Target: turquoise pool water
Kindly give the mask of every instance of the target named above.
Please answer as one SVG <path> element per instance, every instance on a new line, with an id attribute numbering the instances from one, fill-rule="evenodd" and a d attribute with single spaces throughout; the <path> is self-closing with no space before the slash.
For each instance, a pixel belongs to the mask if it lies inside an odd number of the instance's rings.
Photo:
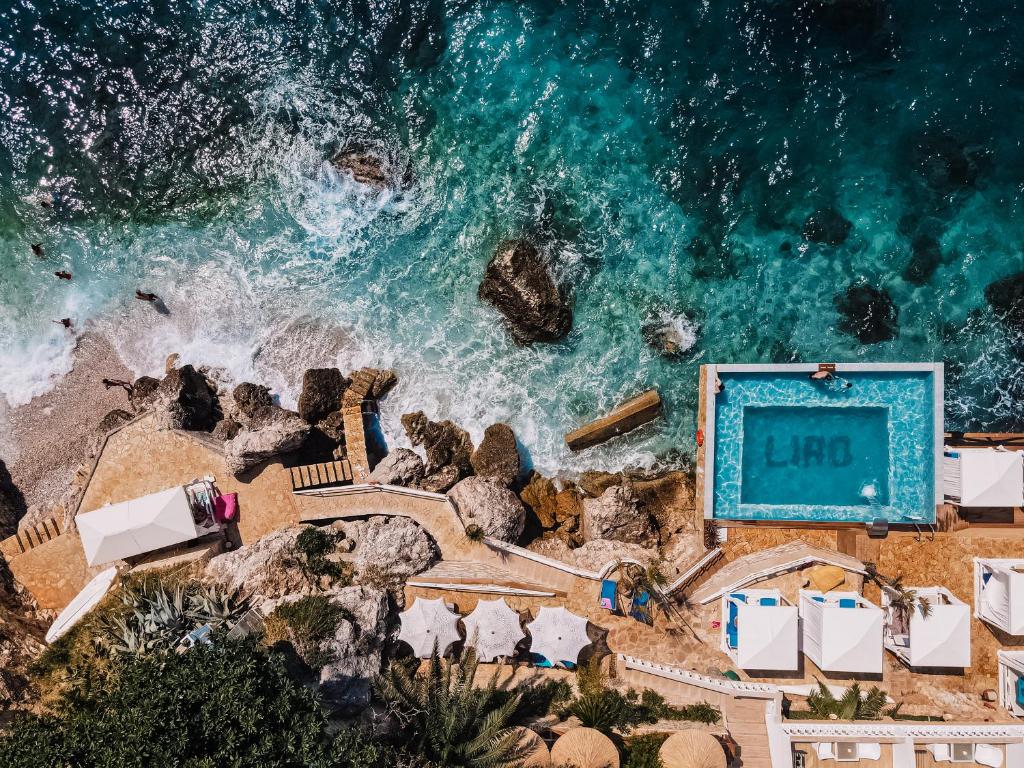
<path id="1" fill-rule="evenodd" d="M 715 401 L 713 516 L 730 519 L 837 521 L 869 521 L 880 517 L 895 522 L 934 522 L 935 507 L 935 423 L 934 374 L 930 372 L 846 372 L 834 383 L 811 382 L 807 373 L 719 373 L 724 388 Z"/>

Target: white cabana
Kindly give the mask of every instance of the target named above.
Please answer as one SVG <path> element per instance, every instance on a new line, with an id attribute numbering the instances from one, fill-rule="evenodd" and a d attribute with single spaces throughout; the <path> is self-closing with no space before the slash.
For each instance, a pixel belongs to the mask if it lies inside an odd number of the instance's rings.
<path id="1" fill-rule="evenodd" d="M 722 599 L 721 648 L 741 669 L 791 671 L 798 670 L 799 620 L 797 607 L 788 604 L 777 589 L 748 589 L 727 594 Z"/>
<path id="2" fill-rule="evenodd" d="M 974 558 L 974 601 L 976 617 L 1005 632 L 1012 635 L 1024 636 L 1024 559 L 996 559 Z"/>
<path id="3" fill-rule="evenodd" d="M 997 654 L 999 683 L 998 688 L 999 704 L 1012 716 L 1019 719 L 1024 717 L 1024 651 L 997 650 Z"/>
<path id="4" fill-rule="evenodd" d="M 803 652 L 823 671 L 880 674 L 883 670 L 883 644 L 882 639 L 884 615 L 881 609 L 854 592 L 835 592 L 823 593 L 811 590 L 800 590 L 800 616 L 803 626 Z"/>
<path id="5" fill-rule="evenodd" d="M 445 655 L 451 646 L 461 639 L 457 627 L 459 616 L 450 610 L 441 598 L 430 600 L 416 598 L 412 606 L 399 615 L 401 626 L 398 638 L 411 646 L 415 655 L 422 659 L 428 658 L 432 655 L 435 645 L 441 656 Z"/>
<path id="6" fill-rule="evenodd" d="M 928 667 L 961 668 L 971 666 L 970 608 L 942 586 L 930 587 L 906 587 L 916 594 L 918 601 L 927 601 L 929 609 L 927 618 L 919 604 L 909 612 L 890 603 L 896 594 L 890 587 L 882 590 L 882 605 L 885 615 L 884 646 L 911 667 Z"/>
<path id="7" fill-rule="evenodd" d="M 526 636 L 521 627 L 519 615 L 508 606 L 503 597 L 495 600 L 479 600 L 473 611 L 462 619 L 466 630 L 466 645 L 475 649 L 478 659 L 488 663 L 498 657 L 508 657 L 514 655 L 516 644 Z"/>
<path id="8" fill-rule="evenodd" d="M 1024 458 L 1020 452 L 996 448 L 947 448 L 944 454 L 943 474 L 946 500 L 963 507 L 1024 507 Z"/>
<path id="9" fill-rule="evenodd" d="M 587 634 L 587 619 L 576 615 L 561 607 L 549 607 L 545 606 L 540 608 L 537 617 L 526 626 L 532 637 L 530 651 L 543 656 L 554 665 L 561 662 L 577 663 L 580 651 L 591 643 Z"/>
<path id="10" fill-rule="evenodd" d="M 45 637 L 47 644 L 52 643 L 67 632 L 74 626 L 96 605 L 100 602 L 107 593 L 117 575 L 117 568 L 111 567 L 94 577 L 60 613 L 52 624 Z"/>
<path id="11" fill-rule="evenodd" d="M 88 564 L 92 566 L 108 563 L 188 541 L 217 529 L 198 528 L 194 520 L 190 500 L 184 488 L 179 486 L 136 499 L 103 507 L 97 510 L 76 515 L 76 523 Z"/>

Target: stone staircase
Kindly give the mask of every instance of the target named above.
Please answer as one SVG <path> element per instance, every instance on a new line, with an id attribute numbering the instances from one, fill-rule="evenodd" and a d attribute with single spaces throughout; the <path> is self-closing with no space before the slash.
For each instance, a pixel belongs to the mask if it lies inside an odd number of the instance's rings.
<path id="1" fill-rule="evenodd" d="M 744 768 L 772 768 L 766 719 L 766 704 L 763 700 L 743 699 L 734 699 L 724 710 L 725 725 L 738 746 L 738 765 Z"/>
<path id="2" fill-rule="evenodd" d="M 33 525 L 28 525 L 20 529 L 12 536 L 0 542 L 0 553 L 9 560 L 61 535 L 62 531 L 56 519 L 51 517 Z"/>
<path id="3" fill-rule="evenodd" d="M 351 482 L 353 478 L 353 472 L 350 462 L 345 459 L 289 468 L 293 492 L 302 492 L 329 487 Z"/>
<path id="4" fill-rule="evenodd" d="M 364 483 L 370 471 L 365 439 L 365 428 L 363 418 L 363 406 L 376 379 L 376 372 L 365 369 L 361 369 L 353 374 L 351 383 L 342 396 L 341 408 L 347 457 L 351 467 L 353 482 Z"/>

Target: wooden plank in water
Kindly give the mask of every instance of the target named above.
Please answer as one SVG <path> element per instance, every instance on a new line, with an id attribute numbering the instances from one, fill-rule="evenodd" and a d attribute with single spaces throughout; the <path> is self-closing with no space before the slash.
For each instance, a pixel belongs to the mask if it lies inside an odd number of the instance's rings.
<path id="1" fill-rule="evenodd" d="M 613 437 L 623 434 L 651 421 L 660 415 L 662 405 L 659 393 L 653 388 L 621 404 L 606 416 L 589 423 L 565 435 L 566 443 L 571 450 L 578 451 L 601 443 Z"/>

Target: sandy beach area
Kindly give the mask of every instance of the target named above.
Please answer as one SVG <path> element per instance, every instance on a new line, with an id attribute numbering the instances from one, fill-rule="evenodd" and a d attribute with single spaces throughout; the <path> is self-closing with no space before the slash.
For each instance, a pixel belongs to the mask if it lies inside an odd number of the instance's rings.
<path id="1" fill-rule="evenodd" d="M 21 491 L 29 508 L 37 506 L 44 510 L 57 503 L 68 489 L 73 472 L 85 459 L 91 442 L 98 434 L 97 427 L 106 414 L 117 408 L 131 411 L 125 390 L 118 387 L 106 388 L 102 383 L 103 378 L 130 380 L 134 377 L 109 343 L 99 334 L 87 332 L 79 338 L 75 351 L 73 369 L 61 379 L 53 389 L 22 406 L 0 413 L 0 417 L 6 436 L 0 450 L 14 483 Z"/>

